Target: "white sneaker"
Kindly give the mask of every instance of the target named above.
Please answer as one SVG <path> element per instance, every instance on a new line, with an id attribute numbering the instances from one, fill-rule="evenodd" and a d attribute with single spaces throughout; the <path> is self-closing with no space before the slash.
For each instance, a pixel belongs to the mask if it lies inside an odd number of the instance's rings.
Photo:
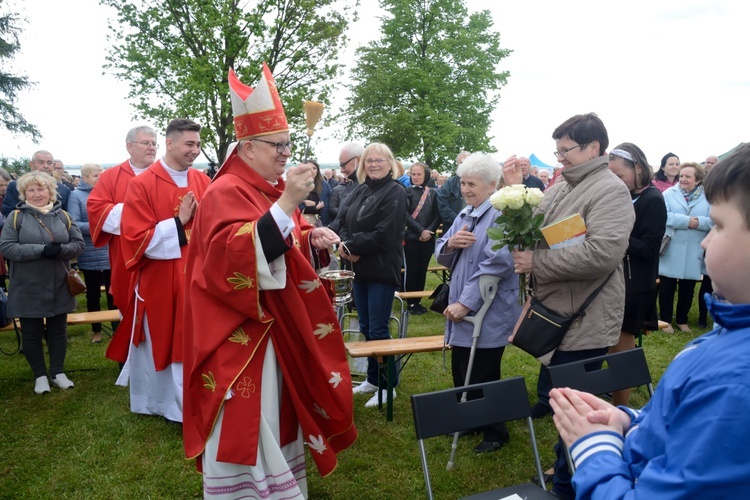
<path id="1" fill-rule="evenodd" d="M 35 382 L 35 386 L 34 390 L 36 394 L 50 393 L 50 388 L 49 381 L 47 376 L 43 376 L 36 378 Z"/>
<path id="2" fill-rule="evenodd" d="M 74 387 L 74 383 L 68 379 L 64 373 L 60 373 L 52 380 L 53 384 L 59 388 L 65 390 Z"/>
<path id="3" fill-rule="evenodd" d="M 365 408 L 376 407 L 378 404 L 378 396 L 377 391 L 372 398 L 365 403 Z M 387 390 L 381 390 L 383 403 L 387 402 Z M 392 395 L 394 400 L 396 397 L 396 392 L 397 391 L 393 390 Z"/>
<path id="4" fill-rule="evenodd" d="M 365 380 L 365 381 L 353 389 L 353 394 L 357 394 L 374 393 L 377 391 L 378 387 L 372 384 Z"/>

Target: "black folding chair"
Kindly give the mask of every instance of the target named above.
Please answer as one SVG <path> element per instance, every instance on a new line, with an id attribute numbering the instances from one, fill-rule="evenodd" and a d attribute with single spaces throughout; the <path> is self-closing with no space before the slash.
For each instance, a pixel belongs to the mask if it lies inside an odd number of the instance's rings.
<path id="1" fill-rule="evenodd" d="M 425 481 L 429 500 L 433 498 L 424 440 L 431 437 L 444 435 L 497 423 L 525 418 L 528 425 L 536 473 L 540 484 L 528 483 L 494 490 L 466 497 L 472 499 L 497 499 L 516 494 L 529 500 L 536 499 L 556 498 L 544 487 L 543 474 L 533 424 L 530 414 L 530 406 L 524 378 L 516 377 L 510 379 L 471 385 L 423 394 L 413 395 L 411 399 L 416 433 L 419 445 Z M 464 391 L 476 392 L 480 390 L 481 394 L 477 399 L 460 402 L 459 398 Z"/>
<path id="2" fill-rule="evenodd" d="M 608 354 L 571 363 L 548 367 L 553 387 L 567 387 L 596 395 L 600 395 L 624 389 L 646 385 L 650 397 L 653 396 L 653 385 L 643 348 L 636 348 L 621 352 Z M 571 473 L 575 470 L 568 448 L 564 447 Z"/>
<path id="3" fill-rule="evenodd" d="M 548 367 L 553 387 L 567 387 L 594 394 L 599 395 L 629 388 L 646 385 L 650 396 L 654 395 L 652 381 L 643 349 L 635 348 L 623 352 L 608 354 L 571 363 Z"/>

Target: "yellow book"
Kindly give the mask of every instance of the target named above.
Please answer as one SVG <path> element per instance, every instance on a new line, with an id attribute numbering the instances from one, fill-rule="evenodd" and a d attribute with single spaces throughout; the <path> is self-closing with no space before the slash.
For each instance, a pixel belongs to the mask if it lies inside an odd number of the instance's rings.
<path id="1" fill-rule="evenodd" d="M 581 243 L 585 240 L 586 230 L 585 220 L 577 213 L 572 215 L 558 220 L 540 229 L 548 245 L 551 249 L 555 249 L 575 245 Z"/>

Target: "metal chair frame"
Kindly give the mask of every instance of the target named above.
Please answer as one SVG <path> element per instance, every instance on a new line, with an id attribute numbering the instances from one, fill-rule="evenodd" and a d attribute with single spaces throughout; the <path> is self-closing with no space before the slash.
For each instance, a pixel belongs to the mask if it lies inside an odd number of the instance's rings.
<path id="1" fill-rule="evenodd" d="M 543 475 L 525 382 L 521 376 L 514 378 L 459 387 L 428 393 L 415 395 L 411 397 L 416 436 L 418 440 L 425 482 L 429 499 L 434 499 L 433 495 L 424 440 L 431 437 L 444 435 L 496 423 L 522 419 L 526 419 L 529 431 L 535 469 L 539 484 L 528 483 L 494 490 L 467 497 L 473 499 L 495 499 L 517 494 L 521 497 L 531 500 L 537 498 L 555 498 L 544 486 Z M 464 391 L 474 392 L 481 391 L 481 397 L 462 402 L 458 399 Z"/>
<path id="2" fill-rule="evenodd" d="M 600 395 L 624 389 L 646 385 L 650 397 L 653 396 L 653 389 L 652 380 L 643 348 L 639 347 L 631 350 L 608 354 L 574 362 L 548 367 L 553 387 L 567 387 L 596 395 Z M 576 470 L 567 446 L 565 446 L 566 456 L 571 473 Z"/>

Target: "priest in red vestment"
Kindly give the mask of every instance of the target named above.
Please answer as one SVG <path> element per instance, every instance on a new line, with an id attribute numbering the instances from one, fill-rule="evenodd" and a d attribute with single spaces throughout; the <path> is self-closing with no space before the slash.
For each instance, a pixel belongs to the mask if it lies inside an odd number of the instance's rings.
<path id="1" fill-rule="evenodd" d="M 125 267 L 133 274 L 128 292 L 131 299 L 123 313 L 123 319 L 107 350 L 107 356 L 118 361 L 127 360 L 117 384 L 130 386 L 130 404 L 132 412 L 164 416 L 169 421 L 182 422 L 182 378 L 185 265 L 195 211 L 210 180 L 200 171 L 191 167 L 200 150 L 200 126 L 188 119 L 175 119 L 170 122 L 166 130 L 166 152 L 163 158 L 153 164 L 142 174 L 132 179 L 128 186 L 122 212 L 121 227 L 122 249 Z"/>
<path id="2" fill-rule="evenodd" d="M 115 306 L 122 312 L 128 308 L 131 273 L 125 269 L 121 246 L 121 223 L 122 209 L 128 184 L 138 175 L 146 170 L 155 160 L 157 148 L 156 133 L 150 126 L 139 126 L 131 129 L 126 136 L 126 146 L 130 158 L 117 166 L 103 170 L 88 199 L 87 208 L 90 224 L 91 237 L 96 248 L 108 245 L 111 273 L 110 293 L 113 297 Z"/>
<path id="3" fill-rule="evenodd" d="M 188 254 L 186 291 L 190 306 L 186 311 L 184 374 L 185 388 L 183 434 L 187 458 L 196 458 L 206 497 L 307 498 L 305 443 L 320 472 L 324 476 L 335 470 L 337 453 L 352 444 L 357 435 L 353 420 L 352 385 L 341 332 L 333 307 L 311 263 L 316 256 L 325 262 L 328 247 L 339 239 L 329 228 L 313 228 L 303 219 L 297 207 L 313 189 L 314 165 L 305 164 L 287 169 L 285 182 L 281 177 L 291 152 L 286 118 L 270 71 L 264 64 L 262 77 L 255 90 L 242 84 L 231 70 L 229 77 L 235 129 L 239 143 L 215 176 L 197 213 Z"/>

